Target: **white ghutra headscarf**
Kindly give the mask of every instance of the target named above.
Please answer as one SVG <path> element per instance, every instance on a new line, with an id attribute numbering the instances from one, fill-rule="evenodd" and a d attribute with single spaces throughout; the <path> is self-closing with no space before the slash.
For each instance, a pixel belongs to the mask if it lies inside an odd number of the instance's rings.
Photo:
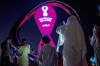
<path id="1" fill-rule="evenodd" d="M 76 16 L 70 16 L 67 21 L 66 26 L 67 26 L 67 28 L 69 28 L 69 29 L 67 29 L 67 31 L 66 31 L 66 37 L 65 37 L 66 40 L 66 38 L 70 40 L 66 42 L 68 42 L 71 41 L 71 44 L 75 47 L 76 51 L 79 51 L 82 50 L 83 53 L 86 54 L 87 51 L 87 49 L 86 49 L 86 43 L 85 43 L 84 33 L 83 30 Z M 70 38 L 67 37 L 70 37 Z M 67 35 L 67 34 L 69 34 Z M 69 35 L 69 36 L 68 36 Z"/>
<path id="2" fill-rule="evenodd" d="M 64 44 L 65 49 L 67 50 L 66 46 L 70 44 L 70 46 L 73 46 L 76 51 L 79 52 L 82 50 L 82 54 L 87 54 L 85 53 L 87 52 L 86 45 L 84 37 L 84 34 L 81 26 L 77 18 L 78 17 L 71 15 L 73 16 L 68 17 L 66 24 L 58 27 L 57 28 L 56 32 L 59 34 L 58 42 L 57 46 L 60 46 Z M 84 56 L 85 55 L 83 55 L 83 56 Z"/>

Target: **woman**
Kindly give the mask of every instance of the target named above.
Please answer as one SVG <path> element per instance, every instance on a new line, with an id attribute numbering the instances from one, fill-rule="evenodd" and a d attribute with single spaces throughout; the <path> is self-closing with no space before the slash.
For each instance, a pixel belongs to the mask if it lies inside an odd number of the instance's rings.
<path id="1" fill-rule="evenodd" d="M 67 23 L 58 27 L 56 31 L 57 31 L 58 34 L 62 34 L 63 40 L 64 40 L 63 43 L 64 42 L 63 45 L 64 43 L 63 50 L 63 66 L 87 66 L 86 56 L 85 58 L 85 56 L 87 51 L 86 46 L 85 40 L 84 37 L 83 31 L 80 24 L 79 23 L 78 19 L 76 18 L 78 17 L 71 15 L 73 16 L 68 17 L 67 22 Z M 62 41 L 58 43 L 61 43 L 61 44 L 58 44 L 59 45 L 63 44 L 62 43 Z"/>
<path id="2" fill-rule="evenodd" d="M 93 34 L 91 38 L 90 39 L 90 43 L 93 47 L 94 51 L 94 55 L 96 59 L 96 66 L 100 66 L 100 27 L 97 25 L 95 25 L 93 29 Z"/>
<path id="3" fill-rule="evenodd" d="M 3 43 L 1 45 L 1 51 L 2 49 L 1 58 L 1 66 L 10 66 L 10 60 L 9 56 L 11 49 L 10 50 L 11 38 L 9 37 L 7 37 Z M 6 62 L 6 63 L 5 64 L 5 62 Z"/>
<path id="4" fill-rule="evenodd" d="M 22 42 L 21 46 L 22 45 L 21 47 L 20 45 L 19 52 L 21 56 L 19 56 L 18 65 L 21 66 L 29 66 L 29 59 L 28 54 L 30 53 L 30 49 L 28 45 L 27 44 L 25 39 L 23 39 Z"/>

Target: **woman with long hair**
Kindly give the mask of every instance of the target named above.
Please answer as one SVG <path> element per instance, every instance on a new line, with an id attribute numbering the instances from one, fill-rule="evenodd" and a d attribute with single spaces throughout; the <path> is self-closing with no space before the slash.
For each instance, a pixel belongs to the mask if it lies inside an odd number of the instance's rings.
<path id="1" fill-rule="evenodd" d="M 3 43 L 1 45 L 1 51 L 2 49 L 1 58 L 1 65 L 0 66 L 9 66 L 10 64 L 10 60 L 9 56 L 11 49 L 10 50 L 11 38 L 9 37 L 7 37 Z"/>
<path id="2" fill-rule="evenodd" d="M 90 43 L 93 47 L 94 53 L 94 55 L 96 59 L 96 66 L 100 66 L 100 26 L 96 25 L 95 25 L 93 29 L 93 34 L 91 38 L 90 39 Z"/>

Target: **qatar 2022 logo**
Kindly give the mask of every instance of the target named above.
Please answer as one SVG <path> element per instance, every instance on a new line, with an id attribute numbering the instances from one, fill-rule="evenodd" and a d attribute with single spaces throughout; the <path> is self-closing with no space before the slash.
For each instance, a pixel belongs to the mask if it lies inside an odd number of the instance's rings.
<path id="1" fill-rule="evenodd" d="M 28 13 L 27 14 L 22 20 L 18 26 L 17 26 L 16 30 L 15 34 L 16 32 L 15 36 L 16 34 L 16 39 L 19 44 L 21 43 L 20 40 L 19 33 L 21 29 L 22 26 L 23 28 L 23 26 L 27 21 L 27 20 L 33 16 L 34 16 L 34 22 L 36 22 L 37 27 L 38 25 L 38 29 L 43 37 L 45 35 L 49 37 L 51 41 L 50 42 L 51 46 L 56 47 L 55 43 L 52 37 L 51 36 L 51 35 L 53 31 L 55 26 L 57 26 L 59 21 L 62 22 L 63 22 L 63 20 L 64 18 L 60 16 L 64 16 L 67 20 L 67 17 L 73 14 L 77 16 L 79 18 L 78 14 L 76 12 L 72 7 L 65 3 L 58 1 L 48 1 L 46 2 L 45 2 L 41 4 L 40 4 L 37 6 L 32 10 Z M 40 51 L 42 47 L 41 48 L 41 44 L 43 44 L 43 43 L 40 39 L 40 42 L 38 42 L 38 51 Z M 61 9 L 62 11 L 63 12 L 60 11 Z M 63 14 L 64 11 L 65 14 Z M 34 28 L 33 26 L 32 28 Z"/>

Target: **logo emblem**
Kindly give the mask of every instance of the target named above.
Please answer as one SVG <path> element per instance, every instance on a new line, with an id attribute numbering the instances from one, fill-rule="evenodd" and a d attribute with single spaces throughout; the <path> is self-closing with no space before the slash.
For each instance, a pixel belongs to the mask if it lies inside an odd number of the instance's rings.
<path id="1" fill-rule="evenodd" d="M 42 7 L 43 15 L 44 16 L 48 16 L 47 10 L 48 12 L 48 6 L 44 6 Z"/>

